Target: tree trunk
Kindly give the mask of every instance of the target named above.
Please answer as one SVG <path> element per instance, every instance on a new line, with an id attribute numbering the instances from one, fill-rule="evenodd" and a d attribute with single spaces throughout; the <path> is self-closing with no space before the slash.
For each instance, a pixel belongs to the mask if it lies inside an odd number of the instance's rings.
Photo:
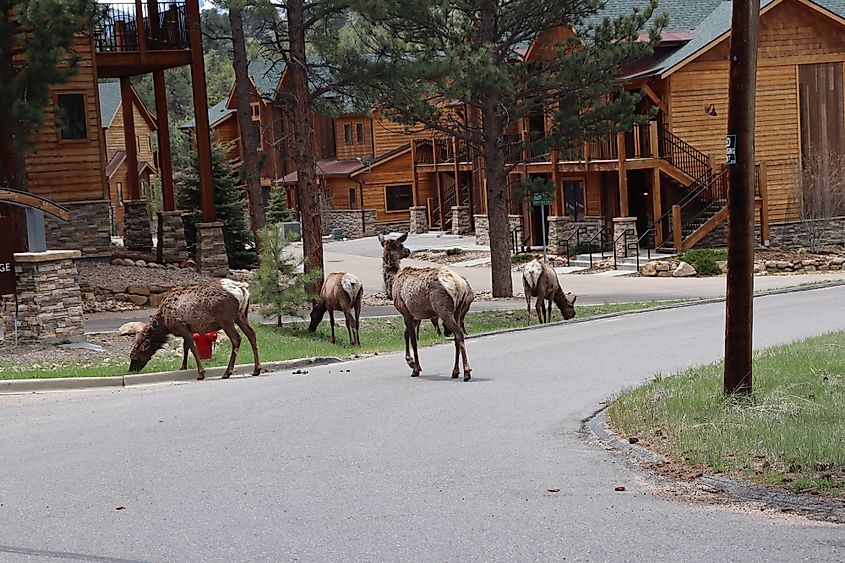
<path id="1" fill-rule="evenodd" d="M 265 212 L 263 202 L 258 151 L 260 138 L 253 124 L 251 106 L 251 91 L 241 8 L 229 7 L 229 18 L 232 36 L 233 56 L 233 67 L 235 75 L 236 89 L 237 117 L 241 138 L 242 156 L 248 201 L 251 227 L 254 235 L 258 255 L 260 260 L 260 232 L 265 224 Z"/>
<path id="2" fill-rule="evenodd" d="M 487 185 L 486 186 L 488 205 L 489 239 L 491 259 L 492 293 L 494 297 L 512 297 L 513 293 L 510 235 L 508 219 L 507 176 L 504 167 L 503 147 L 500 142 L 503 136 L 501 117 L 497 115 L 495 96 L 488 95 L 483 105 L 482 126 L 484 167 Z"/>
<path id="3" fill-rule="evenodd" d="M 319 187 L 316 180 L 315 137 L 306 70 L 306 46 L 304 20 L 304 0 L 287 0 L 287 9 L 290 58 L 287 70 L 291 88 L 295 144 L 294 157 L 297 174 L 296 190 L 298 207 L 301 215 L 303 250 L 305 261 L 305 273 L 323 271 L 323 253 L 321 227 L 321 212 L 322 208 Z M 307 292 L 317 295 L 322 285 L 323 277 L 321 273 L 317 279 L 306 287 Z"/>

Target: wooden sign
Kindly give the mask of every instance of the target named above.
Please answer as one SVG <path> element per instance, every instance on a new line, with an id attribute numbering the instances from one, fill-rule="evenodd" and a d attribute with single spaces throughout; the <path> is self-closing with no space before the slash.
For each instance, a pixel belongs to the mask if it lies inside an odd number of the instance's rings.
<path id="1" fill-rule="evenodd" d="M 16 294 L 16 280 L 14 256 L 11 237 L 4 237 L 0 243 L 0 295 L 12 294 Z M 0 216 L 0 233 L 7 233 L 11 232 L 11 224 L 9 217 Z"/>

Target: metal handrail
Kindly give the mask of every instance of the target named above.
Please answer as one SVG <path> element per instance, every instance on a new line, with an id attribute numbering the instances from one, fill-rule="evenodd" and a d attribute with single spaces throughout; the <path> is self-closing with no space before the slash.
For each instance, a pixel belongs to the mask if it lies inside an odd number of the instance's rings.
<path id="1" fill-rule="evenodd" d="M 574 236 L 576 239 L 576 247 L 580 245 L 580 236 L 582 232 L 586 234 L 587 230 L 586 227 L 580 226 L 582 227 L 578 227 L 565 238 L 563 242 L 564 243 L 567 259 L 567 266 L 571 265 L 570 241 Z"/>
<path id="2" fill-rule="evenodd" d="M 600 255 L 602 259 L 604 258 L 605 248 L 605 244 L 604 244 L 606 240 L 605 236 L 609 231 L 610 229 L 606 227 L 602 227 L 597 230 L 590 239 L 589 239 L 584 243 L 590 247 L 595 246 L 594 242 L 597 237 L 599 237 L 599 241 Z M 593 255 L 594 253 L 591 249 L 589 253 L 590 268 L 594 267 L 593 266 Z"/>
<path id="3" fill-rule="evenodd" d="M 618 254 L 617 250 L 619 241 L 622 240 L 626 253 L 629 248 L 628 238 L 631 234 L 635 234 L 635 229 L 629 228 L 625 228 L 620 235 L 613 239 L 612 246 L 614 261 L 614 269 L 618 269 Z M 639 256 L 639 252 L 637 252 L 637 256 Z"/>
<path id="4" fill-rule="evenodd" d="M 663 128 L 663 143 L 664 149 L 661 153 L 661 158 L 670 162 L 672 165 L 688 174 L 696 182 L 705 179 L 709 172 L 712 172 L 708 156 L 691 145 L 665 128 Z"/>
<path id="5" fill-rule="evenodd" d="M 149 3 L 143 2 L 140 6 L 140 13 L 135 3 L 114 3 L 104 4 L 95 24 L 94 33 L 96 51 L 101 53 L 118 52 L 136 52 L 140 50 L 140 32 L 144 36 L 146 48 L 151 51 L 178 50 L 190 48 L 187 15 L 187 6 L 185 0 L 170 0 L 163 3 L 157 11 L 151 11 Z"/>

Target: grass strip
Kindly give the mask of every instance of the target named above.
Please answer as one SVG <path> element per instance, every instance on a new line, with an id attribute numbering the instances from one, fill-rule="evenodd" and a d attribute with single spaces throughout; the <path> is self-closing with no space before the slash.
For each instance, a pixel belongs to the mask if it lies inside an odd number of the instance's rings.
<path id="1" fill-rule="evenodd" d="M 843 497 L 845 489 L 845 332 L 838 332 L 757 352 L 754 357 L 754 390 L 751 399 L 736 400 L 722 394 L 722 362 L 695 368 L 668 377 L 659 376 L 653 381 L 637 388 L 624 391 L 609 409 L 609 422 L 621 435 L 639 438 L 641 444 L 667 455 L 673 462 L 694 471 L 704 471 L 742 478 L 761 484 L 778 486 L 797 492 Z"/>

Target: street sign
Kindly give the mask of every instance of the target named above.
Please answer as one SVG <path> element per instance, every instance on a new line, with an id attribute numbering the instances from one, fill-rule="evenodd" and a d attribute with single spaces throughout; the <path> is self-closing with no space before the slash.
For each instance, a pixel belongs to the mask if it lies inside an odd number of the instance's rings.
<path id="1" fill-rule="evenodd" d="M 726 165 L 733 165 L 737 163 L 736 157 L 737 141 L 736 135 L 726 135 Z"/>
<path id="2" fill-rule="evenodd" d="M 14 256 L 12 246 L 12 237 L 6 237 L 0 244 L 0 295 L 12 294 L 16 294 L 16 280 Z M 11 232 L 11 222 L 9 218 L 0 216 L 0 232 L 7 233 Z"/>
<path id="3" fill-rule="evenodd" d="M 552 195 L 549 193 L 533 193 L 532 196 L 533 206 L 540 207 L 540 206 L 551 205 L 552 201 Z"/>

